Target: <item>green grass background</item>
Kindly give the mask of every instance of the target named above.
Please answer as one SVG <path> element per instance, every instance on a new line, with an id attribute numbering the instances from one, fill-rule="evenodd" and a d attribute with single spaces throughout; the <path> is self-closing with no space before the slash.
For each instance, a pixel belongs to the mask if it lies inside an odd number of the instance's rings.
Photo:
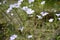
<path id="1" fill-rule="evenodd" d="M 35 0 L 33 3 L 29 4 L 28 1 L 29 0 L 24 0 L 19 8 L 15 8 L 8 14 L 7 15 L 6 11 L 9 7 L 9 5 L 17 2 L 17 0 L 5 0 L 8 1 L 4 4 L 1 4 L 0 7 L 0 40 L 9 40 L 10 36 L 14 34 L 17 34 L 19 36 L 14 40 L 60 40 L 60 20 L 59 22 L 57 18 L 59 17 L 55 17 L 57 16 L 54 14 L 59 13 L 60 13 L 60 0 L 45 0 L 46 2 L 46 4 L 42 5 L 40 4 L 42 0 Z M 32 14 L 33 16 L 34 17 L 29 17 L 29 15 L 24 11 L 20 9 L 25 6 L 26 6 L 27 6 L 32 9 L 36 11 Z M 41 13 L 43 11 L 47 11 L 49 14 L 48 15 L 43 17 L 43 19 L 39 20 L 38 19 L 36 16 L 36 15 L 40 15 L 40 11 Z M 54 21 L 52 23 L 48 22 L 49 18 L 54 18 Z M 19 30 L 17 29 L 20 27 L 23 26 L 24 28 L 23 32 L 22 32 Z M 30 39 L 27 38 L 28 35 L 32 35 L 34 36 Z M 56 12 L 52 11 L 51 9 L 54 9 L 58 11 Z M 13 13 L 15 15 L 12 16 L 9 14 Z M 30 4 L 34 5 L 30 7 L 29 5 L 32 5 Z M 3 0 L 0 1 L 3 2 Z"/>

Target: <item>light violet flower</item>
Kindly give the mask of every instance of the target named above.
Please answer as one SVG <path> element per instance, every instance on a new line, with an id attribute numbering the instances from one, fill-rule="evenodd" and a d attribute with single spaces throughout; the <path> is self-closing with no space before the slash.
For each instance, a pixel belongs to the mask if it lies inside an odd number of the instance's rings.
<path id="1" fill-rule="evenodd" d="M 12 3 L 6 12 L 7 13 L 8 13 L 12 10 L 14 6 L 13 7 Z"/>
<path id="2" fill-rule="evenodd" d="M 45 1 L 42 1 L 41 3 L 42 5 L 45 4 Z"/>
<path id="3" fill-rule="evenodd" d="M 52 19 L 49 19 L 49 22 L 53 22 L 54 19 L 50 18 Z"/>
<path id="4" fill-rule="evenodd" d="M 10 8 L 13 8 L 15 6 L 12 4 L 10 4 Z"/>
<path id="5" fill-rule="evenodd" d="M 21 2 L 23 2 L 23 0 L 18 0 L 18 3 L 16 4 L 21 5 Z"/>
<path id="6" fill-rule="evenodd" d="M 23 10 L 28 14 L 33 14 L 34 12 L 35 11 L 31 9 L 26 6 L 21 9 Z"/>
<path id="7" fill-rule="evenodd" d="M 20 5 L 16 3 L 17 4 L 13 4 L 14 9 L 15 8 L 19 8 L 20 6 Z"/>
<path id="8" fill-rule="evenodd" d="M 8 7 L 7 13 L 8 13 L 12 10 L 11 6 L 9 9 Z"/>
<path id="9" fill-rule="evenodd" d="M 25 11 L 29 8 L 26 6 L 25 6 L 21 9 Z"/>
<path id="10" fill-rule="evenodd" d="M 46 12 L 42 12 L 40 14 L 43 16 L 45 16 L 49 13 Z"/>
<path id="11" fill-rule="evenodd" d="M 11 4 L 10 7 L 9 9 L 8 7 L 7 13 L 9 13 L 12 9 L 13 8 L 19 8 L 21 4 L 21 2 L 24 0 L 18 0 L 18 3 Z"/>
<path id="12" fill-rule="evenodd" d="M 60 20 L 60 18 L 57 19 Z"/>
<path id="13" fill-rule="evenodd" d="M 55 15 L 59 17 L 60 15 L 60 14 L 57 14 Z"/>
<path id="14" fill-rule="evenodd" d="M 10 7 L 15 8 L 19 8 L 19 7 L 21 4 L 21 2 L 16 3 L 12 4 L 11 3 Z"/>
<path id="15" fill-rule="evenodd" d="M 17 34 L 16 36 L 15 34 L 11 36 L 10 39 L 11 40 L 13 40 L 17 38 Z"/>
<path id="16" fill-rule="evenodd" d="M 30 3 L 34 2 L 34 0 L 28 0 L 29 4 Z"/>
<path id="17" fill-rule="evenodd" d="M 32 38 L 33 36 L 32 35 L 28 35 L 28 38 Z"/>
<path id="18" fill-rule="evenodd" d="M 20 5 L 17 3 L 13 4 L 11 4 L 10 7 L 13 8 L 19 8 Z"/>
<path id="19" fill-rule="evenodd" d="M 33 14 L 34 12 L 34 10 L 30 9 L 29 9 L 25 12 L 28 14 Z"/>
<path id="20" fill-rule="evenodd" d="M 42 16 L 37 15 L 38 19 L 42 19 Z"/>

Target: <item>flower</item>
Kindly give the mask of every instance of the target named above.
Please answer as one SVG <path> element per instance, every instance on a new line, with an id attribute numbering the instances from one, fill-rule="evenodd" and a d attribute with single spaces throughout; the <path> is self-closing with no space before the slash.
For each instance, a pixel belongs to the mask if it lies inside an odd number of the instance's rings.
<path id="1" fill-rule="evenodd" d="M 37 15 L 38 19 L 42 19 L 42 16 Z"/>
<path id="2" fill-rule="evenodd" d="M 18 3 L 13 3 L 15 4 L 11 4 L 10 7 L 13 8 L 19 8 L 20 4 Z"/>
<path id="3" fill-rule="evenodd" d="M 21 9 L 25 11 L 29 8 L 26 6 L 25 6 Z"/>
<path id="4" fill-rule="evenodd" d="M 8 9 L 6 13 L 9 13 L 11 11 L 9 10 Z"/>
<path id="5" fill-rule="evenodd" d="M 54 19 L 50 18 L 52 19 L 49 19 L 49 22 L 53 22 Z"/>
<path id="6" fill-rule="evenodd" d="M 24 0 L 18 0 L 18 3 L 11 4 L 7 11 L 8 14 L 12 9 L 13 8 L 19 8 L 21 4 L 21 2 Z"/>
<path id="7" fill-rule="evenodd" d="M 8 13 L 12 10 L 14 6 L 11 4 L 7 11 L 7 13 Z"/>
<path id="8" fill-rule="evenodd" d="M 17 34 L 16 36 L 15 34 L 11 36 L 10 39 L 11 40 L 15 40 L 13 39 L 17 38 Z"/>
<path id="9" fill-rule="evenodd" d="M 29 4 L 30 3 L 34 2 L 34 0 L 28 0 Z"/>
<path id="10" fill-rule="evenodd" d="M 18 4 L 19 3 L 23 2 L 23 0 L 18 0 Z"/>
<path id="11" fill-rule="evenodd" d="M 28 35 L 28 38 L 32 38 L 32 35 Z"/>
<path id="12" fill-rule="evenodd" d="M 35 11 L 31 9 L 27 9 L 26 13 L 29 14 L 33 14 L 34 12 Z"/>
<path id="13" fill-rule="evenodd" d="M 24 27 L 21 27 L 17 30 L 21 30 L 21 33 L 24 29 Z"/>
<path id="14" fill-rule="evenodd" d="M 21 9 L 25 11 L 26 11 L 27 14 L 33 14 L 34 12 L 35 11 L 31 9 L 26 6 Z"/>
<path id="15" fill-rule="evenodd" d="M 13 8 L 14 7 L 13 4 L 10 4 L 10 8 Z"/>
<path id="16" fill-rule="evenodd" d="M 42 12 L 40 14 L 43 16 L 45 16 L 49 13 L 46 12 Z"/>
<path id="17" fill-rule="evenodd" d="M 12 7 L 10 7 L 9 9 L 8 7 L 7 13 L 9 13 L 12 9 Z"/>
<path id="18" fill-rule="evenodd" d="M 18 3 L 16 4 L 21 5 L 21 2 L 23 2 L 23 0 L 18 0 Z"/>
<path id="19" fill-rule="evenodd" d="M 18 7 L 22 4 L 20 3 L 24 0 L 18 0 L 18 3 L 12 4 L 9 6 L 15 8 L 20 8 Z"/>
<path id="20" fill-rule="evenodd" d="M 59 17 L 60 15 L 60 14 L 57 14 L 55 15 Z"/>
<path id="21" fill-rule="evenodd" d="M 60 20 L 60 18 L 57 19 Z"/>
<path id="22" fill-rule="evenodd" d="M 16 3 L 12 5 L 15 7 L 13 8 L 19 8 L 20 5 Z"/>
<path id="23" fill-rule="evenodd" d="M 42 1 L 41 3 L 42 5 L 45 4 L 45 1 Z"/>

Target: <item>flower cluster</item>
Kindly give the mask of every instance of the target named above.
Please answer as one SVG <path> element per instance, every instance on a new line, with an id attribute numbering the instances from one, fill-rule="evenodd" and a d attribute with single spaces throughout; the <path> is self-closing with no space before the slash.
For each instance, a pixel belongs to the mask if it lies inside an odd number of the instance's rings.
<path id="1" fill-rule="evenodd" d="M 13 8 L 19 8 L 21 4 L 22 1 L 23 3 L 23 0 L 18 0 L 18 3 L 11 4 L 7 11 L 8 14 Z"/>
<path id="2" fill-rule="evenodd" d="M 40 12 L 41 15 L 37 15 L 38 19 L 41 19 L 48 14 L 50 13 L 46 12 Z"/>
<path id="3" fill-rule="evenodd" d="M 60 14 L 56 14 L 57 18 L 58 17 L 60 16 Z M 60 18 L 59 18 L 56 19 L 60 20 Z"/>

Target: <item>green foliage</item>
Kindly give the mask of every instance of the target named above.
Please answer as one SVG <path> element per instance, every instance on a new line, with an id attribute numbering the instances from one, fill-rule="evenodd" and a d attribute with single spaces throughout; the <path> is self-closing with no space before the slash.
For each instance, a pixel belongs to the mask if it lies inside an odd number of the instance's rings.
<path id="1" fill-rule="evenodd" d="M 9 0 L 5 0 L 8 1 L 4 4 L 1 4 L 0 7 L 0 39 L 3 40 L 9 40 L 10 36 L 14 34 L 17 34 L 19 36 L 15 39 L 18 40 L 60 40 L 60 36 L 59 32 L 60 28 L 60 20 L 59 22 L 57 18 L 59 17 L 55 17 L 57 16 L 54 14 L 59 13 L 60 13 L 59 10 L 60 12 L 60 0 L 44 0 L 47 2 L 43 5 L 39 4 L 43 1 L 41 0 L 35 0 L 33 3 L 29 4 L 28 2 L 28 0 L 24 0 L 19 8 L 13 8 L 13 10 L 8 14 L 7 15 L 6 11 L 9 7 L 10 4 L 13 4 L 17 2 L 17 0 L 11 0 L 13 1 Z M 28 17 L 32 15 L 25 14 L 27 13 L 21 9 L 22 7 L 26 6 L 27 6 L 32 9 L 36 11 L 32 14 L 34 16 L 30 17 Z M 36 15 L 40 15 L 40 11 L 41 12 L 44 11 L 45 11 L 49 13 L 49 14 L 43 17 L 43 19 L 38 19 Z M 20 27 L 23 26 L 24 26 L 24 30 L 21 32 L 22 31 L 17 29 Z M 54 18 L 54 21 L 51 23 L 48 21 L 50 18 Z M 27 38 L 28 35 L 32 35 L 34 36 L 30 39 Z M 32 4 L 34 5 L 30 7 L 28 6 L 30 5 Z M 15 15 L 11 16 L 11 14 L 12 13 Z M 58 11 L 56 12 L 53 11 L 56 10 Z M 53 9 L 54 9 L 55 10 L 51 10 Z M 2 3 L 2 0 L 1 1 Z M 58 35 L 57 36 L 57 34 L 58 34 Z"/>

